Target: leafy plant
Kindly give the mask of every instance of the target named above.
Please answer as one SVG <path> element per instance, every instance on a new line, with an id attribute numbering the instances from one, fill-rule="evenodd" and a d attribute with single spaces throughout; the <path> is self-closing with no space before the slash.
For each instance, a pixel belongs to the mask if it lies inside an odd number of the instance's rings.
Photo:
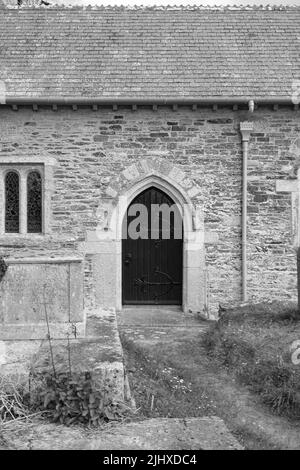
<path id="1" fill-rule="evenodd" d="M 67 425 L 76 423 L 80 423 L 94 426 L 110 420 L 118 420 L 122 418 L 127 411 L 127 407 L 121 403 L 116 403 L 109 399 L 104 388 L 100 390 L 96 387 L 91 374 L 87 372 L 82 374 L 73 374 L 58 372 L 54 375 L 53 371 L 42 372 L 40 384 L 31 395 L 31 402 L 34 409 L 40 411 L 47 411 L 47 415 L 51 421 Z"/>
<path id="2" fill-rule="evenodd" d="M 49 345 L 49 367 L 39 371 L 33 368 L 30 374 L 30 391 L 28 395 L 31 410 L 43 413 L 52 421 L 67 425 L 78 423 L 90 425 L 97 425 L 101 422 L 112 420 L 118 420 L 129 414 L 130 409 L 124 404 L 120 402 L 113 402 L 111 399 L 113 385 L 108 378 L 104 377 L 101 384 L 95 382 L 91 372 L 87 371 L 83 372 L 76 371 L 71 368 L 72 360 L 71 362 L 70 332 L 67 333 L 67 364 L 55 363 L 55 356 L 50 329 L 47 288 L 44 283 L 42 304 L 44 307 L 45 319 L 47 327 L 47 338 Z M 76 327 L 72 332 L 76 340 Z"/>

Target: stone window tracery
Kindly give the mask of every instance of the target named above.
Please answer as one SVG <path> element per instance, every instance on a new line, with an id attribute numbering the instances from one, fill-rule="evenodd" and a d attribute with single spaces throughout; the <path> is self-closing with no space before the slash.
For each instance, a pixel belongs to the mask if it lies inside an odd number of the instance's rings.
<path id="1" fill-rule="evenodd" d="M 27 177 L 27 233 L 42 233 L 42 181 L 40 173 L 37 171 L 31 171 Z"/>
<path id="2" fill-rule="evenodd" d="M 43 203 L 42 184 L 42 177 L 39 168 L 17 167 L 4 170 L 4 204 L 5 208 L 4 219 L 4 233 L 8 234 L 29 233 L 42 233 L 43 212 L 42 201 Z"/>
<path id="3" fill-rule="evenodd" d="M 55 158 L 48 156 L 21 156 L 17 157 L 8 155 L 4 155 L 0 157 L 0 237 L 28 237 L 33 235 L 42 236 L 49 234 L 51 230 L 51 199 L 55 186 L 53 174 L 53 169 L 57 162 Z"/>
<path id="4" fill-rule="evenodd" d="M 8 171 L 5 177 L 5 233 L 18 233 L 20 225 L 20 211 L 19 204 L 20 206 L 19 187 L 19 176 L 17 172 L 13 171 Z"/>

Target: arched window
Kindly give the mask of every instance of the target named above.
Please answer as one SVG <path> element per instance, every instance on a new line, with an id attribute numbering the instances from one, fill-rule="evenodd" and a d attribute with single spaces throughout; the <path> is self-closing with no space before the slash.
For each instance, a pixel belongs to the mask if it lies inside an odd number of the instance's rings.
<path id="1" fill-rule="evenodd" d="M 33 171 L 28 174 L 27 181 L 27 233 L 42 233 L 42 182 L 40 173 L 36 171 Z"/>
<path id="2" fill-rule="evenodd" d="M 18 233 L 20 225 L 19 216 L 19 174 L 13 171 L 11 171 L 6 174 L 5 181 L 5 232 L 10 233 Z"/>

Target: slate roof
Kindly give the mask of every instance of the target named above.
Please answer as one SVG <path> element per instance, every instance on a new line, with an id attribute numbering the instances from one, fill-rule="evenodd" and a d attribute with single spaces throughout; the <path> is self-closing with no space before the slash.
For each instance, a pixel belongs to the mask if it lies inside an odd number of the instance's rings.
<path id="1" fill-rule="evenodd" d="M 274 9 L 244 9 L 158 8 L 70 8 L 57 7 L 49 8 L 0 9 L 0 79 L 4 81 L 8 97 L 104 97 L 108 98 L 233 97 L 285 97 L 291 95 L 293 81 L 300 80 L 300 8 Z"/>

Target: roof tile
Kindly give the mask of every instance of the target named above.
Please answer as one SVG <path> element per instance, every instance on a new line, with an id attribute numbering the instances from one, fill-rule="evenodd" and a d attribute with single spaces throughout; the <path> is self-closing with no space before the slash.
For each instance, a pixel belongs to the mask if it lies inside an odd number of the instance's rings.
<path id="1" fill-rule="evenodd" d="M 293 81 L 300 79 L 300 9 L 295 8 L 282 10 L 230 9 L 213 10 L 184 8 L 178 9 L 151 9 L 101 8 L 93 9 L 71 8 L 23 8 L 17 9 L 0 9 L 0 79 L 5 82 L 8 97 L 83 97 L 168 98 L 177 96 L 186 97 L 252 97 L 291 96 Z"/>

